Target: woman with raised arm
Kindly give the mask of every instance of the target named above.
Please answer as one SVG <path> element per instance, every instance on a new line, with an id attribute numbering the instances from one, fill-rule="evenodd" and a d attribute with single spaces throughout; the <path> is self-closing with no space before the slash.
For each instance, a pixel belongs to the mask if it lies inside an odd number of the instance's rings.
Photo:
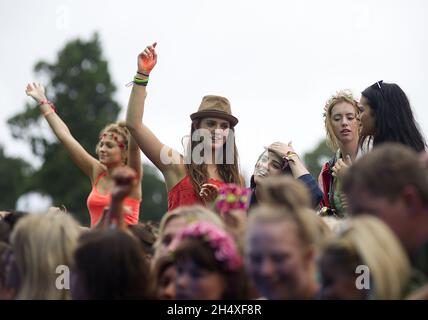
<path id="1" fill-rule="evenodd" d="M 62 120 L 56 112 L 53 103 L 47 100 L 44 87 L 38 83 L 27 84 L 26 93 L 30 96 L 39 104 L 41 112 L 46 119 L 53 132 L 64 146 L 70 155 L 73 161 L 91 180 L 92 188 L 87 200 L 87 204 L 91 220 L 91 227 L 96 226 L 98 221 L 101 217 L 104 209 L 110 205 L 111 199 L 111 190 L 113 186 L 112 173 L 114 169 L 124 165 L 128 165 L 136 171 L 138 181 L 141 181 L 142 173 L 140 154 L 138 147 L 134 141 L 130 136 L 129 132 L 123 122 L 108 124 L 100 133 L 99 141 L 96 147 L 96 152 L 99 159 L 93 157 L 75 140 L 66 124 Z M 126 224 L 134 224 L 138 223 L 140 203 L 141 199 L 141 183 L 137 183 L 130 194 L 124 201 L 124 219 Z"/>
<path id="2" fill-rule="evenodd" d="M 230 102 L 224 97 L 211 95 L 203 97 L 199 110 L 191 115 L 191 134 L 187 152 L 184 156 L 163 144 L 142 121 L 144 110 L 145 99 L 147 94 L 146 87 L 149 80 L 149 74 L 157 63 L 156 42 L 146 48 L 138 57 L 138 70 L 133 82 L 133 86 L 128 107 L 126 125 L 143 152 L 162 173 L 165 179 L 168 195 L 168 211 L 180 206 L 198 204 L 206 205 L 212 203 L 218 194 L 219 186 L 225 183 L 234 183 L 242 185 L 242 180 L 239 169 L 238 154 L 234 138 L 234 127 L 238 123 L 238 119 L 232 115 Z"/>

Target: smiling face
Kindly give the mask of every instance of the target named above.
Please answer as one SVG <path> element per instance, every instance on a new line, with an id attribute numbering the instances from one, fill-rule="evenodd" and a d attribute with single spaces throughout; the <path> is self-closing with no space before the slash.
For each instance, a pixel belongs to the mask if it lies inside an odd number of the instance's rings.
<path id="1" fill-rule="evenodd" d="M 283 161 L 280 156 L 273 152 L 265 150 L 258 160 L 255 167 L 254 172 L 254 180 L 257 185 L 263 178 L 270 176 L 277 176 L 283 174 L 282 165 Z"/>
<path id="2" fill-rule="evenodd" d="M 246 242 L 247 250 L 245 257 L 246 270 L 253 281 L 260 294 L 269 299 L 299 299 L 306 288 L 305 287 L 311 277 L 310 270 L 313 263 L 312 255 L 307 252 L 302 246 L 298 237 L 297 227 L 292 221 L 282 221 L 280 222 L 260 222 L 255 224 L 248 230 Z"/>
<path id="3" fill-rule="evenodd" d="M 331 126 L 335 137 L 340 144 L 347 144 L 351 142 L 357 143 L 359 137 L 358 133 L 359 127 L 359 122 L 357 116 L 356 111 L 353 105 L 345 101 L 337 103 L 331 110 L 330 119 Z"/>
<path id="4" fill-rule="evenodd" d="M 113 134 L 103 134 L 98 142 L 96 150 L 99 157 L 100 162 L 108 167 L 116 166 L 122 164 L 126 162 L 126 153 L 124 143 L 121 142 L 117 135 Z"/>
<path id="5" fill-rule="evenodd" d="M 214 118 L 208 117 L 210 118 L 205 118 L 201 119 L 199 126 L 199 130 L 200 129 L 208 130 L 210 135 L 210 139 L 209 141 L 210 145 L 213 149 L 217 149 L 222 147 L 226 142 L 230 129 L 230 124 L 228 121 L 218 118 Z"/>

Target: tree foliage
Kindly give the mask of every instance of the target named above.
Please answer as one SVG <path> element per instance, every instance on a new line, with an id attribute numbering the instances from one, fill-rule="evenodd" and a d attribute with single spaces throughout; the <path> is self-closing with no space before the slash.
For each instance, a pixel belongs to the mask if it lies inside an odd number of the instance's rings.
<path id="1" fill-rule="evenodd" d="M 307 168 L 316 180 L 320 172 L 324 163 L 328 161 L 334 154 L 330 148 L 326 145 L 326 140 L 322 140 L 312 151 L 305 153 L 303 158 Z"/>
<path id="2" fill-rule="evenodd" d="M 7 157 L 4 153 L 3 149 L 4 148 L 0 147 L 0 195 L 1 193 L 0 201 L 0 210 L 11 210 L 15 209 L 15 204 L 20 195 L 23 193 L 25 184 L 26 178 L 30 173 L 31 169 L 30 165 L 23 160 L 18 158 Z"/>
<path id="3" fill-rule="evenodd" d="M 95 34 L 90 40 L 86 41 L 78 39 L 67 43 L 64 48 L 60 50 L 54 62 L 50 63 L 43 61 L 36 63 L 34 70 L 39 77 L 46 79 L 47 97 L 55 103 L 59 115 L 68 126 L 72 134 L 87 151 L 95 157 L 95 148 L 101 129 L 108 124 L 116 121 L 121 107 L 113 98 L 116 88 L 112 81 L 108 68 L 108 63 L 103 57 L 99 36 Z M 33 155 L 41 158 L 43 162 L 40 168 L 31 175 L 25 185 L 25 191 L 37 191 L 51 196 L 55 206 L 63 205 L 83 223 L 88 225 L 89 219 L 86 204 L 86 200 L 91 188 L 90 181 L 74 164 L 64 148 L 56 139 L 52 139 L 52 133 L 47 128 L 46 122 L 35 103 L 31 102 L 25 105 L 25 110 L 9 119 L 8 124 L 14 137 L 24 141 L 30 145 Z M 146 192 L 147 204 L 143 202 L 142 208 L 146 211 L 143 216 L 157 217 L 166 205 L 166 197 L 158 189 L 162 184 L 162 190 L 166 189 L 159 178 L 149 170 L 144 176 L 143 187 Z M 159 207 L 155 206 L 152 194 L 160 194 L 160 196 L 154 196 L 155 201 L 160 199 Z"/>

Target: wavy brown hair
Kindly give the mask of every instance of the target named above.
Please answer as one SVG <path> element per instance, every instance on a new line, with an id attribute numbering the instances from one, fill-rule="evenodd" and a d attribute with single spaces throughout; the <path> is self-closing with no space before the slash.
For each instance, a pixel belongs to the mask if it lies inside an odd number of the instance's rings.
<path id="1" fill-rule="evenodd" d="M 229 134 L 226 142 L 223 146 L 222 158 L 221 164 L 217 164 L 217 168 L 220 176 L 225 183 L 234 183 L 243 186 L 243 182 L 240 173 L 238 152 L 233 134 Z M 199 119 L 193 121 L 191 126 L 190 141 L 188 145 L 188 154 L 191 160 L 190 164 L 186 164 L 186 172 L 189 176 L 196 193 L 199 194 L 202 184 L 206 183 L 208 179 L 207 165 L 205 163 L 197 164 L 193 161 L 192 155 L 194 148 L 202 141 L 193 141 L 192 138 L 195 131 L 199 129 L 200 121 Z M 233 139 L 233 146 L 234 155 L 232 164 L 226 164 L 226 146 L 232 142 L 231 139 Z M 234 132 L 234 128 L 232 127 L 229 129 Z"/>

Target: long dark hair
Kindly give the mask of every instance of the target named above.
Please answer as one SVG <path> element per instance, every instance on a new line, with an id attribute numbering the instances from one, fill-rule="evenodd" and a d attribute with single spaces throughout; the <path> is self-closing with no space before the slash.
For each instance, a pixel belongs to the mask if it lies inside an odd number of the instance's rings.
<path id="1" fill-rule="evenodd" d="M 233 133 L 228 135 L 227 141 L 223 146 L 223 158 L 222 164 L 217 164 L 218 172 L 224 183 L 234 183 L 242 186 L 243 184 L 240 174 L 239 163 L 239 158 L 237 148 L 234 140 L 234 127 L 229 128 Z M 196 129 L 199 129 L 200 121 L 199 119 L 192 122 L 191 129 L 190 139 L 187 152 L 191 160 L 191 164 L 186 164 L 186 171 L 190 178 L 193 186 L 196 193 L 199 194 L 202 184 L 206 183 L 208 179 L 207 165 L 205 163 L 199 164 L 194 163 L 192 155 L 193 150 L 200 141 L 193 141 L 192 137 Z M 233 163 L 228 165 L 226 162 L 226 147 L 229 143 L 233 143 L 234 154 Z"/>
<path id="2" fill-rule="evenodd" d="M 375 132 L 372 138 L 366 134 L 360 136 L 360 147 L 369 139 L 373 139 L 373 147 L 385 142 L 397 142 L 408 146 L 419 152 L 425 150 L 426 143 L 414 118 L 409 101 L 405 93 L 397 84 L 391 83 L 385 83 L 380 81 L 365 89 L 362 94 L 368 101 L 373 113 L 375 121 Z"/>

